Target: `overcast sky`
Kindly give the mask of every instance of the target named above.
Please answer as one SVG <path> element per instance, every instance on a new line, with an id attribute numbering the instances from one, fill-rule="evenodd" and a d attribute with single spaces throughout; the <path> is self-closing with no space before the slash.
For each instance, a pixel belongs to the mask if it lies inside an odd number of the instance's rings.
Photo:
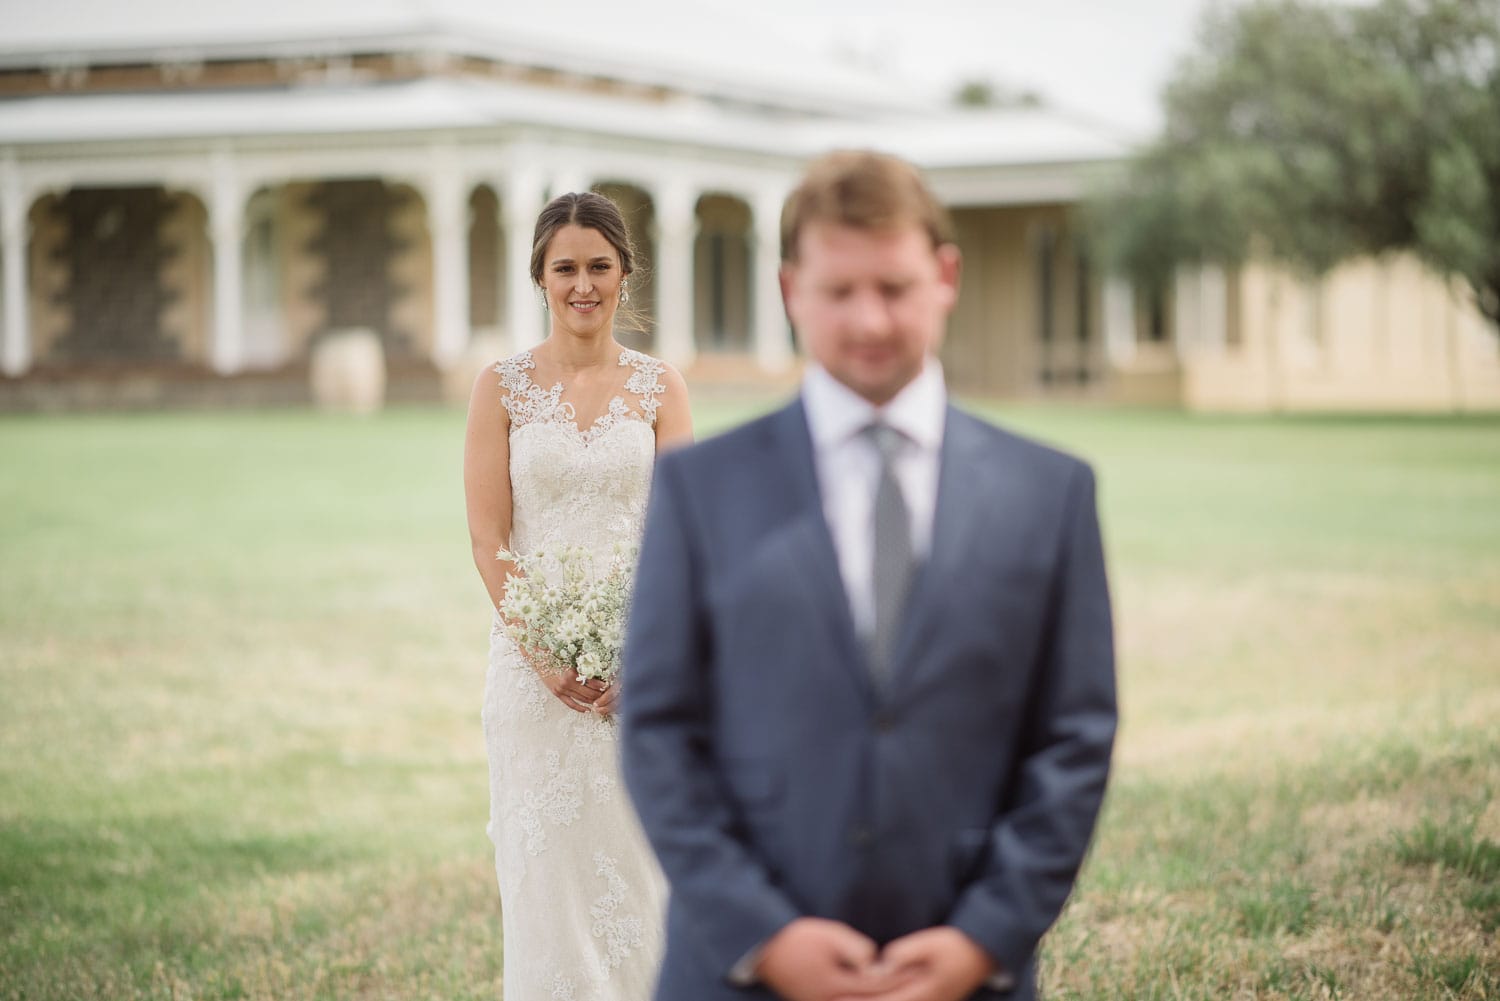
<path id="1" fill-rule="evenodd" d="M 821 51 L 848 50 L 870 59 L 919 83 L 948 90 L 959 78 L 988 78 L 1017 87 L 1034 89 L 1061 105 L 1097 114 L 1129 127 L 1151 130 L 1159 123 L 1157 95 L 1177 58 L 1191 48 L 1200 16 L 1213 0 L 755 0 L 754 14 L 780 30 L 799 35 Z M 681 30 L 690 30 L 695 19 L 687 16 Z"/>

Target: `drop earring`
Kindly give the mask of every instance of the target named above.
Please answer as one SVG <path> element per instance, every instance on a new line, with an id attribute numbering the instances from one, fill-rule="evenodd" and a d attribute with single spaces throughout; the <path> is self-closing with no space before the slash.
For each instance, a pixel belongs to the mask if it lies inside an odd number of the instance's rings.
<path id="1" fill-rule="evenodd" d="M 550 308 L 548 303 L 545 289 L 541 286 L 534 286 L 537 297 L 543 310 L 547 312 Z"/>
<path id="2" fill-rule="evenodd" d="M 629 300 L 628 282 L 622 279 L 620 287 L 619 302 L 622 305 L 628 304 Z"/>

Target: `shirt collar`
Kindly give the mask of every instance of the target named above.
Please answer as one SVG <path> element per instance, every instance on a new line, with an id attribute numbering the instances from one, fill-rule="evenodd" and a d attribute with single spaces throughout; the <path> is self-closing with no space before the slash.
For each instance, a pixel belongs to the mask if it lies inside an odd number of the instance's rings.
<path id="1" fill-rule="evenodd" d="M 882 407 L 876 407 L 840 382 L 818 364 L 809 364 L 804 375 L 802 390 L 803 403 L 814 445 L 819 451 L 838 447 L 875 420 L 882 420 L 927 450 L 940 449 L 946 413 L 946 389 L 941 363 L 929 356 L 919 374 Z"/>

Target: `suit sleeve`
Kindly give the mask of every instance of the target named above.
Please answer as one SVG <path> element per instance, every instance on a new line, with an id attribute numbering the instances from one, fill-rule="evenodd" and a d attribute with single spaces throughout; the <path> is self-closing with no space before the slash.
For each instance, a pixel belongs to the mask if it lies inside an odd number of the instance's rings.
<path id="1" fill-rule="evenodd" d="M 1103 797 L 1117 720 L 1112 623 L 1092 472 L 1080 463 L 1068 482 L 1067 499 L 1035 683 L 1028 706 L 1029 718 L 1013 790 L 991 828 L 986 862 L 975 881 L 963 892 L 948 921 L 984 948 L 1005 970 L 1019 970 L 1062 909 L 1085 855 Z"/>
<path id="2" fill-rule="evenodd" d="M 673 918 L 694 933 L 710 962 L 727 980 L 744 958 L 800 913 L 771 883 L 764 868 L 735 834 L 736 823 L 716 766 L 710 734 L 712 667 L 704 580 L 677 454 L 668 454 L 659 461 L 647 516 L 624 652 L 622 700 L 622 760 L 624 776 L 645 831 L 671 884 Z"/>

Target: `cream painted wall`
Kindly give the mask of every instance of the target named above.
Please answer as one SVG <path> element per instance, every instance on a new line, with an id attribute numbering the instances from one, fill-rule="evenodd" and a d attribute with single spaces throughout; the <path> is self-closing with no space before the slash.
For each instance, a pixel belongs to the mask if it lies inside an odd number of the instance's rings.
<path id="1" fill-rule="evenodd" d="M 1079 248 L 1068 205 L 1038 205 L 956 210 L 952 213 L 963 266 L 959 303 L 950 321 L 942 356 L 950 383 L 961 392 L 1014 396 L 1036 396 L 1056 391 L 1093 396 L 1107 392 L 1103 337 L 1103 305 L 1099 274 L 1079 275 Z M 1040 259 L 1049 240 L 1053 264 L 1052 293 L 1052 343 L 1044 344 L 1041 335 L 1042 300 Z M 1044 368 L 1060 379 L 1075 379 L 1080 368 L 1089 374 L 1088 382 L 1043 381 Z M 1087 309 L 1088 336 L 1080 340 L 1080 309 Z"/>
<path id="2" fill-rule="evenodd" d="M 1246 267 L 1229 280 L 1238 282 L 1238 343 L 1195 343 L 1190 332 L 1183 332 L 1184 404 L 1198 410 L 1389 411 L 1434 412 L 1500 410 L 1500 334 L 1489 328 L 1459 285 L 1446 283 L 1409 256 L 1348 263 L 1318 281 L 1305 281 L 1280 268 L 1259 264 Z"/>
<path id="3" fill-rule="evenodd" d="M 958 304 L 950 320 L 942 358 L 949 383 L 956 391 L 1005 395 L 1027 394 L 1034 387 L 1037 362 L 1035 331 L 1037 323 L 1035 285 L 1026 237 L 1031 224 L 1056 216 L 1055 210 L 1019 208 L 964 209 L 953 213 L 956 239 L 964 260 Z"/>

